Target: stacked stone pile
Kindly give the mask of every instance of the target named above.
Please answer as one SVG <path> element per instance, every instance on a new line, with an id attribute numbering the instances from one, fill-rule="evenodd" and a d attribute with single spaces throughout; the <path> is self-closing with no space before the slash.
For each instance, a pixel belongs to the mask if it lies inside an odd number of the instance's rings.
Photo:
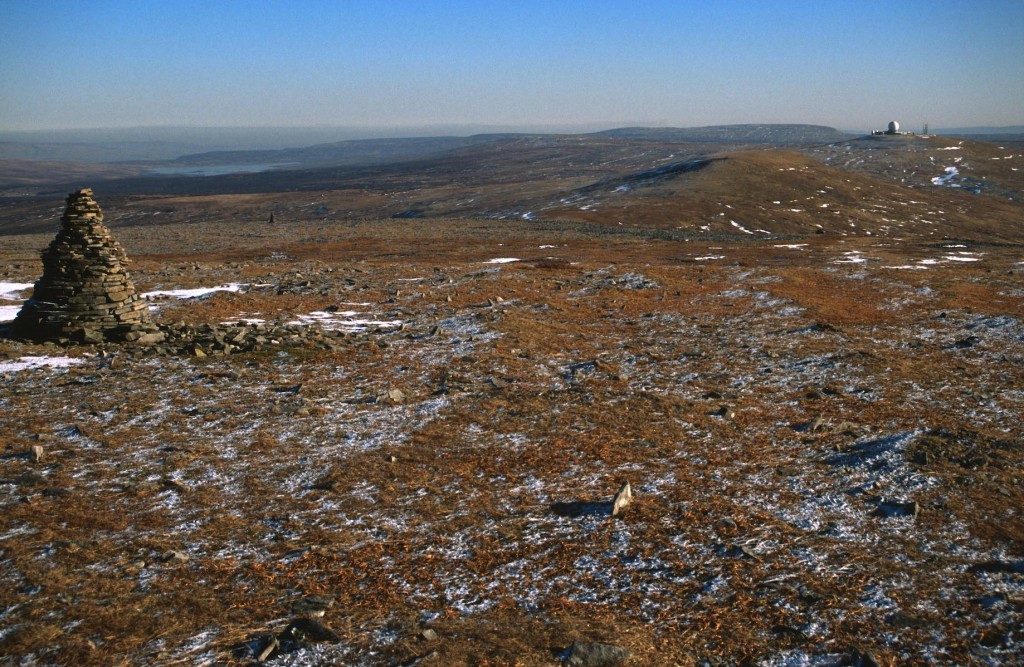
<path id="1" fill-rule="evenodd" d="M 89 188 L 71 193 L 67 198 L 61 228 L 56 237 L 42 254 L 43 275 L 34 287 L 34 293 L 22 308 L 12 326 L 14 336 L 40 341 L 63 340 L 92 343 L 123 340 L 136 340 L 148 332 L 157 330 L 150 318 L 147 304 L 136 292 L 127 269 L 128 262 L 124 249 L 111 237 L 109 229 L 103 225 L 103 215 Z"/>

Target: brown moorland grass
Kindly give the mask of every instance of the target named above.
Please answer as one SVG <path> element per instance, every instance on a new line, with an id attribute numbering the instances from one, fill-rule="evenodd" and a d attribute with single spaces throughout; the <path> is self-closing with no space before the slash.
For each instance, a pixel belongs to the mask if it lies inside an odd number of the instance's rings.
<path id="1" fill-rule="evenodd" d="M 341 640 L 277 658 L 278 664 L 554 665 L 575 639 L 609 642 L 634 651 L 630 664 L 694 664 L 720 658 L 738 663 L 873 656 L 881 664 L 1011 664 L 1021 647 L 1021 427 L 1024 345 L 1020 248 L 971 246 L 976 263 L 941 259 L 954 250 L 911 242 L 878 247 L 876 239 L 812 238 L 795 250 L 764 243 L 701 244 L 541 231 L 525 225 L 381 222 L 340 229 L 301 228 L 326 240 L 312 244 L 283 233 L 257 237 L 170 225 L 159 235 L 128 233 L 140 289 L 255 283 L 245 291 L 161 304 L 157 320 L 217 323 L 247 316 L 286 319 L 334 305 L 406 324 L 403 330 L 351 334 L 336 351 L 283 345 L 259 353 L 205 358 L 160 357 L 121 347 L 67 349 L 2 340 L 3 356 L 70 355 L 83 361 L 72 368 L 0 371 L 2 543 L 0 651 L 12 665 L 23 660 L 60 664 L 246 664 L 232 650 L 301 616 L 295 605 L 316 595 L 333 596 L 322 620 Z M 21 238 L 4 248 L 5 279 L 32 279 Z M 606 504 L 625 479 L 636 495 L 621 519 L 610 520 Z M 889 503 L 918 503 L 917 516 L 886 509 Z M 194 258 L 173 248 L 185 241 L 206 249 Z M 25 456 L 32 443 L 45 446 L 43 462 Z M 402 401 L 378 400 L 389 388 L 402 390 Z M 495 257 L 520 257 L 519 263 L 487 264 Z M 843 263 L 855 249 L 866 261 Z"/>

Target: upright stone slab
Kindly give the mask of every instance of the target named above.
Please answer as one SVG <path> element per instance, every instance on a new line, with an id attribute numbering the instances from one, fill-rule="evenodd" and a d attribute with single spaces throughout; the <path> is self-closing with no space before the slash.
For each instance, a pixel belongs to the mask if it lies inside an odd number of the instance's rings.
<path id="1" fill-rule="evenodd" d="M 82 189 L 68 195 L 60 231 L 42 255 L 43 275 L 35 284 L 33 295 L 23 306 L 11 327 L 14 336 L 40 341 L 65 338 L 81 342 L 96 342 L 122 340 L 132 332 L 155 330 L 146 303 L 136 292 L 127 269 L 128 262 L 124 249 L 111 237 L 109 229 L 103 225 L 103 215 L 90 189 Z"/>

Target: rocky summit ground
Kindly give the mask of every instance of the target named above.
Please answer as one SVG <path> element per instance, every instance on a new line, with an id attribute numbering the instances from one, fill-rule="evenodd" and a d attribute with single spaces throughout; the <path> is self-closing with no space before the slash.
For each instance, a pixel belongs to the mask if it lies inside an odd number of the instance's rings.
<path id="1" fill-rule="evenodd" d="M 166 338 L 148 343 L 71 347 L 0 340 L 0 664 L 19 665 L 598 665 L 1010 665 L 1024 652 L 1024 494 L 1019 480 L 1024 453 L 1024 254 L 1020 245 L 933 238 L 919 240 L 810 234 L 807 238 L 689 242 L 512 221 L 393 220 L 354 223 L 112 225 Z M 5 236 L 0 254 L 5 312 L 15 310 L 40 272 L 38 254 L 50 235 Z M 628 481 L 633 502 L 612 518 L 612 497 Z"/>

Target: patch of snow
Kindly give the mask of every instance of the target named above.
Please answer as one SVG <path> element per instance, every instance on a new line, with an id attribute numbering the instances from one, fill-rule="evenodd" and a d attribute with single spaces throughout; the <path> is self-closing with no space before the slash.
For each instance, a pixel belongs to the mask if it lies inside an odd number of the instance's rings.
<path id="1" fill-rule="evenodd" d="M 952 179 L 959 175 L 959 171 L 955 166 L 945 167 L 945 175 L 931 178 L 931 182 L 935 185 L 953 187 L 959 187 L 959 185 L 949 183 Z"/>
<path id="2" fill-rule="evenodd" d="M 736 228 L 743 232 L 751 235 L 754 233 L 740 224 L 734 220 L 730 220 L 731 225 Z"/>
<path id="3" fill-rule="evenodd" d="M 209 288 L 179 289 L 173 290 L 159 290 L 143 293 L 142 297 L 148 300 L 157 297 L 166 297 L 184 299 L 197 298 L 204 297 L 219 291 L 235 292 L 239 292 L 244 285 L 240 283 L 230 283 L 225 285 Z"/>
<path id="4" fill-rule="evenodd" d="M 13 300 L 23 300 L 28 297 L 21 296 L 21 293 L 33 287 L 33 283 L 22 283 L 0 282 L 0 299 Z"/>
<path id="5" fill-rule="evenodd" d="M 836 259 L 834 263 L 845 263 L 862 264 L 867 262 L 867 258 L 858 251 L 847 251 L 842 254 L 846 257 L 842 259 Z"/>
<path id="6" fill-rule="evenodd" d="M 321 325 L 324 329 L 331 330 L 342 329 L 349 332 L 363 331 L 370 327 L 387 328 L 396 328 L 402 325 L 402 320 L 387 320 L 355 319 L 360 314 L 356 311 L 338 311 L 334 312 L 322 311 L 314 311 L 307 314 L 299 315 L 298 319 L 287 323 L 294 325 L 306 325 L 316 323 Z"/>
<path id="7" fill-rule="evenodd" d="M 708 255 L 710 256 L 695 257 L 694 260 L 697 261 L 703 261 L 714 260 L 725 259 L 725 255 Z"/>
<path id="8" fill-rule="evenodd" d="M 761 660 L 756 664 L 760 667 L 837 667 L 848 664 L 848 656 L 844 654 L 834 654 L 816 655 L 809 653 L 802 649 L 792 649 Z"/>
<path id="9" fill-rule="evenodd" d="M 80 358 L 41 356 L 25 356 L 16 359 L 0 362 L 0 372 L 11 372 L 44 367 L 51 368 L 65 368 L 82 363 L 86 360 Z"/>
<path id="10" fill-rule="evenodd" d="M 0 306 L 0 322 L 10 321 L 15 319 L 22 306 L 20 305 L 16 305 L 14 306 Z"/>
<path id="11" fill-rule="evenodd" d="M 778 244 L 773 247 L 779 248 L 783 248 L 799 250 L 800 249 L 807 246 L 808 244 L 805 243 L 801 244 Z"/>
<path id="12" fill-rule="evenodd" d="M 502 257 L 504 258 L 494 258 L 486 261 L 485 264 L 500 264 L 511 263 L 521 261 L 519 258 Z"/>
<path id="13" fill-rule="evenodd" d="M 227 320 L 220 323 L 228 326 L 237 325 L 241 322 L 243 322 L 246 324 L 262 324 L 266 322 L 266 320 L 259 318 L 237 318 L 233 320 Z"/>

